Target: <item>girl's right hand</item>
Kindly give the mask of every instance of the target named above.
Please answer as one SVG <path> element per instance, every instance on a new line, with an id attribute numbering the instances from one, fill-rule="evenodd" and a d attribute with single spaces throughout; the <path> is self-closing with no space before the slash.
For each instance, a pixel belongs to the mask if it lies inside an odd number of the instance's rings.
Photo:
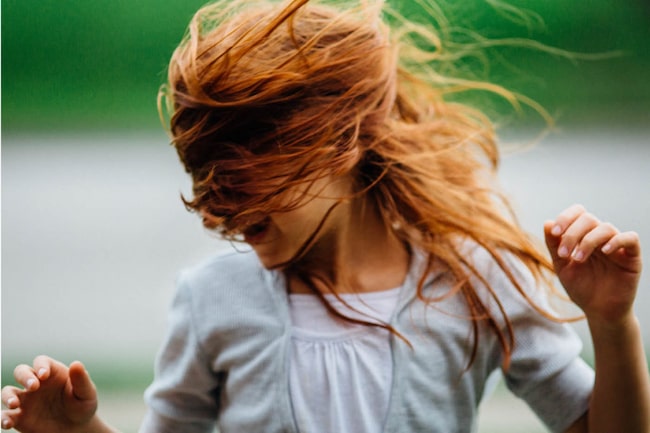
<path id="1" fill-rule="evenodd" d="M 52 433 L 69 433 L 92 430 L 91 426 L 96 422 L 97 396 L 96 388 L 81 362 L 73 362 L 69 367 L 49 357 L 39 356 L 34 360 L 33 367 L 25 364 L 17 366 L 14 372 L 15 380 L 25 388 L 22 389 L 12 386 L 3 387 L 1 394 L 2 403 L 7 407 L 2 411 L 1 425 L 4 430 L 12 428 L 25 433 L 47 432 Z"/>

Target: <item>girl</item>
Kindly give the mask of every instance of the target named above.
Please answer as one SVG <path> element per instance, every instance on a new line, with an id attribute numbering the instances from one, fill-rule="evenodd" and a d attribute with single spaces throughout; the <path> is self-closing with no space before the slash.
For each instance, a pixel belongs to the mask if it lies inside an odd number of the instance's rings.
<path id="1" fill-rule="evenodd" d="M 634 232 L 622 233 L 575 205 L 543 227 L 552 261 L 548 261 L 527 235 L 502 213 L 503 203 L 493 180 L 499 158 L 492 123 L 477 110 L 447 101 L 446 94 L 455 90 L 490 89 L 514 101 L 504 88 L 443 77 L 445 50 L 436 34 L 393 15 L 393 33 L 381 22 L 382 3 L 363 2 L 357 7 L 338 8 L 304 0 L 284 2 L 231 0 L 206 6 L 192 20 L 187 36 L 171 58 L 168 87 L 161 94 L 170 104 L 172 141 L 193 181 L 193 198 L 184 199 L 186 206 L 200 214 L 206 227 L 250 246 L 250 251 L 211 258 L 181 275 L 171 311 L 169 332 L 157 360 L 155 380 L 145 394 L 149 408 L 140 432 L 211 432 L 216 424 L 222 432 L 471 432 L 487 378 L 495 369 L 502 368 L 509 388 L 528 403 L 553 432 L 650 432 L 650 388 L 639 326 L 632 309 L 641 268 L 640 244 Z M 114 432 L 96 413 L 98 395 L 81 362 L 68 366 L 41 356 L 33 364 L 16 367 L 15 378 L 25 388 L 6 387 L 2 392 L 2 426 L 26 432 Z M 544 290 L 552 287 L 550 271 L 554 270 L 571 298 L 584 312 L 592 334 L 597 366 L 595 373 L 579 359 L 580 341 L 549 309 Z"/>

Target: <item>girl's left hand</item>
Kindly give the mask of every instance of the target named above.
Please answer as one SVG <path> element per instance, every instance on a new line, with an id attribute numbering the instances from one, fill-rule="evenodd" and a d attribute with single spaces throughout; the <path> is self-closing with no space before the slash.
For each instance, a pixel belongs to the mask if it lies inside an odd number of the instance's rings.
<path id="1" fill-rule="evenodd" d="M 551 255 L 556 273 L 571 299 L 583 310 L 588 320 L 597 320 L 601 322 L 614 324 L 629 317 L 636 294 L 642 268 L 641 248 L 638 235 L 633 232 L 621 232 L 611 224 L 602 222 L 579 205 L 574 205 L 561 213 L 555 221 L 547 221 L 544 225 L 546 243 Z"/>

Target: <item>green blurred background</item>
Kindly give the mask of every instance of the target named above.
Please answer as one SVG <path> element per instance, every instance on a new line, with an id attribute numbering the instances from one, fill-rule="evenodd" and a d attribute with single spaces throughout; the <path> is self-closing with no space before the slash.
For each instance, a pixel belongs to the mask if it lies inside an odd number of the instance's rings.
<path id="1" fill-rule="evenodd" d="M 130 0 L 2 0 L 2 116 L 4 133 L 61 130 L 111 130 L 160 128 L 155 103 L 157 88 L 163 80 L 166 64 L 193 12 L 203 4 L 204 0 Z M 529 12 L 526 26 L 508 18 L 508 9 L 491 7 L 487 0 L 447 1 L 445 8 L 451 21 L 493 38 L 515 37 L 531 38 L 546 44 L 579 53 L 597 53 L 620 52 L 618 56 L 609 59 L 572 61 L 527 49 L 503 49 L 489 54 L 491 62 L 488 78 L 508 86 L 538 101 L 565 122 L 603 122 L 646 123 L 650 115 L 650 6 L 646 0 L 598 0 L 569 2 L 565 0 L 518 0 L 507 3 Z M 422 15 L 410 2 L 395 2 L 408 16 Z"/>

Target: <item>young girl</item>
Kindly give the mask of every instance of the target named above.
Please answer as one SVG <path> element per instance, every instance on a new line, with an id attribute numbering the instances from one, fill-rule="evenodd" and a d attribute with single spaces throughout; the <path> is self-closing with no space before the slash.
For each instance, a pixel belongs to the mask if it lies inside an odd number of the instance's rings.
<path id="1" fill-rule="evenodd" d="M 642 267 L 638 236 L 602 222 L 579 206 L 569 208 L 543 228 L 552 263 L 504 212 L 493 178 L 499 158 L 492 124 L 479 111 L 447 101 L 447 92 L 491 88 L 510 100 L 511 93 L 493 86 L 443 77 L 445 49 L 434 32 L 392 15 L 393 34 L 381 20 L 381 2 L 339 8 L 305 0 L 284 2 L 230 0 L 203 7 L 193 19 L 187 36 L 173 55 L 163 96 L 168 98 L 173 142 L 193 182 L 193 194 L 184 204 L 201 215 L 205 226 L 250 246 L 250 250 L 212 258 L 181 275 L 169 319 L 171 325 L 157 362 L 155 380 L 145 394 L 149 408 L 140 432 L 211 432 L 216 424 L 221 432 L 472 432 L 487 377 L 501 367 L 510 390 L 525 400 L 553 432 L 650 432 L 650 387 L 640 331 L 632 308 Z M 81 362 L 66 366 L 45 356 L 15 368 L 15 378 L 24 388 L 3 388 L 2 427 L 27 432 L 115 432 L 95 414 L 98 395 Z M 573 301 L 583 310 L 592 334 L 596 359 L 596 373 L 579 359 L 580 341 L 550 310 L 545 295 L 552 285 L 549 271 L 554 270 Z"/>

